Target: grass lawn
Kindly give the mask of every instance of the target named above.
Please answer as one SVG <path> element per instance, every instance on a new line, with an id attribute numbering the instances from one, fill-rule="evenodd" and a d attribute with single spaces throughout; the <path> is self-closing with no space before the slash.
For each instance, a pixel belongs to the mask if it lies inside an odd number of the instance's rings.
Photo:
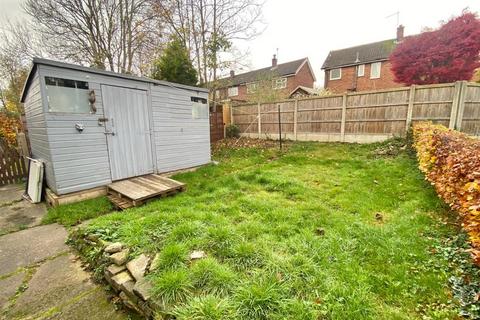
<path id="1" fill-rule="evenodd" d="M 294 143 L 282 155 L 272 148 L 219 149 L 213 157 L 221 164 L 207 166 L 194 172 L 177 175 L 175 179 L 188 183 L 188 192 L 149 203 L 144 206 L 95 218 L 88 228 L 108 241 L 118 240 L 131 247 L 133 256 L 142 253 L 161 253 L 161 269 L 149 276 L 154 286 L 154 295 L 167 314 L 174 314 L 179 319 L 453 319 L 458 311 L 449 291 L 447 260 L 432 250 L 443 239 L 457 232 L 454 226 L 446 222 L 448 211 L 417 169 L 415 160 L 402 151 L 396 157 L 381 157 L 374 155 L 379 144 L 369 145 Z M 191 264 L 188 260 L 189 253 L 195 249 L 204 250 L 209 257 Z"/>
<path id="2" fill-rule="evenodd" d="M 50 207 L 42 221 L 43 224 L 58 223 L 68 226 L 73 226 L 85 220 L 94 218 L 112 211 L 113 207 L 107 197 L 99 197 L 99 198 L 87 200 L 81 202 L 65 205 L 61 205 L 57 207 Z"/>

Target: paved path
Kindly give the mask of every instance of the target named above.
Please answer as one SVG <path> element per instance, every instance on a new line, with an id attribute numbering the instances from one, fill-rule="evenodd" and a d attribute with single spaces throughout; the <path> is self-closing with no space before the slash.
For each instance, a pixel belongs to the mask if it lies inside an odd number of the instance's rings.
<path id="1" fill-rule="evenodd" d="M 94 320 L 98 319 L 119 320 L 129 319 L 128 315 L 114 309 L 114 305 L 109 302 L 105 290 L 90 279 L 90 274 L 83 270 L 80 263 L 65 243 L 67 232 L 62 226 L 55 224 L 34 227 L 0 236 L 0 319 L 53 319 Z M 18 206 L 19 202 L 12 201 L 12 204 L 0 206 L 0 225 L 3 217 L 9 214 L 12 206 Z M 25 215 L 38 214 L 31 210 L 24 210 Z M 0 189 L 0 202 L 2 197 L 9 199 Z M 46 212 L 43 207 L 38 216 L 42 216 Z"/>
<path id="2" fill-rule="evenodd" d="M 46 208 L 44 204 L 33 204 L 23 199 L 24 187 L 23 185 L 8 185 L 0 187 L 0 235 L 1 235 L 35 226 L 40 225 L 42 218 L 46 212 Z"/>

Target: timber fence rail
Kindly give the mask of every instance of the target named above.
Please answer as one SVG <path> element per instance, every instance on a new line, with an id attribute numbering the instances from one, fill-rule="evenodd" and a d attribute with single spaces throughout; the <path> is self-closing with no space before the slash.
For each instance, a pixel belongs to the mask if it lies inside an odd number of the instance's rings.
<path id="1" fill-rule="evenodd" d="M 473 135 L 480 135 L 480 84 L 460 81 L 455 83 L 415 86 L 364 92 L 356 92 L 344 94 L 273 102 L 236 105 L 231 107 L 231 123 L 238 126 L 243 136 L 278 139 L 279 126 L 278 107 L 280 105 L 280 122 L 283 139 L 301 140 L 356 142 L 360 143 L 380 141 L 396 136 L 404 136 L 412 124 L 421 121 L 431 121 Z"/>

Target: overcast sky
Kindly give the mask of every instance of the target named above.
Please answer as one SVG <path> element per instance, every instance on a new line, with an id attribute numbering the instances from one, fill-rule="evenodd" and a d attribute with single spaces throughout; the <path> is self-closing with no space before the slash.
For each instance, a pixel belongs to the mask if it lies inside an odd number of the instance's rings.
<path id="1" fill-rule="evenodd" d="M 368 0 L 358 1 L 336 0 L 327 1 L 313 0 L 267 0 L 264 9 L 264 20 L 266 28 L 262 35 L 248 42 L 236 43 L 239 47 L 250 52 L 250 56 L 246 62 L 250 69 L 265 67 L 270 65 L 272 56 L 278 50 L 280 63 L 305 57 L 309 57 L 316 75 L 318 85 L 323 85 L 323 75 L 320 68 L 329 51 L 376 41 L 394 38 L 396 34 L 397 20 L 395 16 L 388 18 L 386 17 L 400 11 L 400 23 L 405 25 L 405 35 L 417 34 L 425 27 L 438 27 L 441 20 L 447 20 L 454 15 L 459 15 L 463 9 L 467 8 L 475 12 L 480 12 L 480 0 Z M 0 19 L 6 17 L 10 19 L 23 16 L 21 5 L 22 0 L 0 0 Z M 237 73 L 248 71 L 248 67 L 237 71 Z"/>

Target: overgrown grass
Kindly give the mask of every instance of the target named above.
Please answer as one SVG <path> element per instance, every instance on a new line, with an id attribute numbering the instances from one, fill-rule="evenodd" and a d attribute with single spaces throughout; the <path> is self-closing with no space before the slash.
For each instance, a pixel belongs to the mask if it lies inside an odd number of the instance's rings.
<path id="1" fill-rule="evenodd" d="M 220 149 L 214 156 L 221 164 L 204 167 L 195 172 L 181 174 L 174 178 L 187 183 L 188 191 L 174 197 L 158 200 L 142 207 L 97 217 L 88 228 L 110 240 L 121 240 L 133 249 L 133 253 L 161 253 L 161 267 L 149 276 L 154 286 L 153 293 L 166 314 L 175 314 L 178 319 L 452 319 L 459 312 L 448 288 L 448 261 L 431 250 L 442 240 L 457 232 L 453 225 L 441 222 L 448 217 L 448 211 L 417 169 L 416 161 L 403 152 L 386 158 L 374 154 L 379 145 L 295 143 L 283 155 L 274 149 L 247 148 L 239 149 Z M 193 250 L 204 250 L 209 258 L 192 263 L 188 261 L 188 253 Z"/>
<path id="2" fill-rule="evenodd" d="M 42 221 L 44 224 L 55 223 L 59 223 L 68 226 L 72 226 L 86 220 L 100 216 L 113 210 L 112 205 L 106 196 L 97 198 L 71 204 L 62 205 L 53 208 L 49 208 L 45 216 Z"/>

